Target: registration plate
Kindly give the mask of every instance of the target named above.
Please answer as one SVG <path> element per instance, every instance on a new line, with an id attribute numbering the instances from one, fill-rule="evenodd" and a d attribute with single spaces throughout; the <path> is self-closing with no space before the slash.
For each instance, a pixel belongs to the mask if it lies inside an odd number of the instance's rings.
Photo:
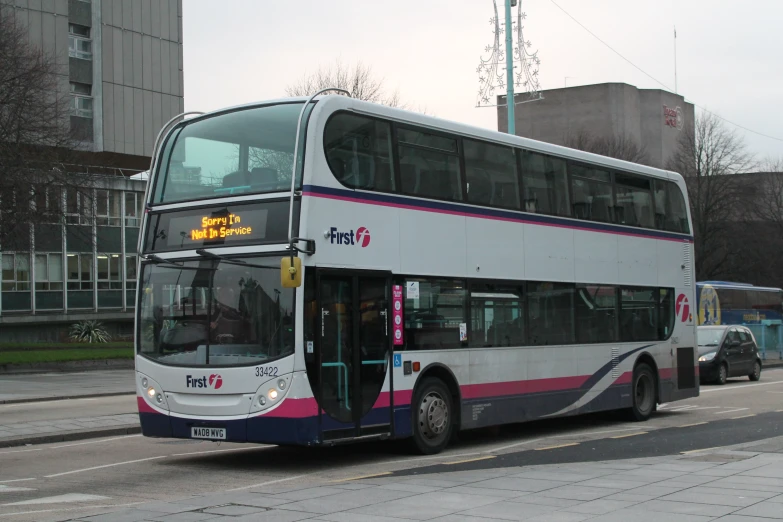
<path id="1" fill-rule="evenodd" d="M 192 426 L 191 437 L 194 438 L 216 440 L 226 440 L 226 429 L 224 428 L 193 427 Z"/>

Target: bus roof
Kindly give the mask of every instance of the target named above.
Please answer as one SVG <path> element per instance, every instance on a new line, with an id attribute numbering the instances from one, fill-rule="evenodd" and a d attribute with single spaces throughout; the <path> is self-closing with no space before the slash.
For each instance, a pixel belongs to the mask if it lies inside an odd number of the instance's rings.
<path id="1" fill-rule="evenodd" d="M 440 131 L 452 132 L 467 137 L 473 137 L 561 157 L 587 162 L 617 169 L 634 171 L 638 173 L 675 181 L 684 188 L 683 177 L 678 173 L 561 146 L 457 122 L 434 117 L 402 109 L 390 107 L 340 95 L 323 95 L 316 97 L 316 101 L 324 103 L 317 110 L 350 110 L 368 115 L 384 117 L 394 121 L 410 123 Z M 199 120 L 227 112 L 272 104 L 301 102 L 306 101 L 307 97 L 289 97 L 238 105 L 217 110 L 184 120 L 185 123 Z"/>
<path id="2" fill-rule="evenodd" d="M 744 283 L 721 281 L 703 281 L 697 282 L 697 286 L 702 286 L 709 285 L 715 287 L 729 289 L 743 289 L 747 290 L 770 291 L 783 292 L 783 289 L 772 287 L 760 287 L 748 283 Z"/>

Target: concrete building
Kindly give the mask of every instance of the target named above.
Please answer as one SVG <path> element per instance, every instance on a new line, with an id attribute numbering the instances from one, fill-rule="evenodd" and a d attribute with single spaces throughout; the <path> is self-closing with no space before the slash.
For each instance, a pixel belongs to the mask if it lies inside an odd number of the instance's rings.
<path id="1" fill-rule="evenodd" d="M 145 181 L 129 177 L 148 168 L 155 138 L 164 123 L 183 111 L 182 0 L 0 0 L 0 6 L 28 29 L 30 42 L 56 57 L 63 92 L 71 92 L 70 124 L 85 138 L 79 147 L 83 164 L 65 167 L 93 174 L 96 180 L 88 195 L 54 187 L 38 205 L 56 204 L 63 214 L 63 221 L 32 226 L 29 243 L 2 246 L 2 285 L 0 289 L 0 341 L 61 340 L 69 325 L 81 320 L 101 320 L 114 335 L 132 334 L 138 238 Z"/>
<path id="2" fill-rule="evenodd" d="M 624 83 L 605 83 L 541 91 L 544 99 L 515 105 L 515 130 L 517 135 L 559 145 L 566 145 L 568 138 L 584 133 L 595 136 L 610 137 L 622 135 L 645 147 L 649 166 L 664 168 L 668 160 L 676 150 L 681 132 L 692 132 L 694 117 L 694 106 L 684 100 L 683 96 L 657 89 L 640 89 Z M 498 96 L 498 121 L 498 131 L 507 132 L 508 126 L 507 110 L 505 106 L 506 96 Z M 517 95 L 518 102 L 523 100 L 522 95 Z"/>

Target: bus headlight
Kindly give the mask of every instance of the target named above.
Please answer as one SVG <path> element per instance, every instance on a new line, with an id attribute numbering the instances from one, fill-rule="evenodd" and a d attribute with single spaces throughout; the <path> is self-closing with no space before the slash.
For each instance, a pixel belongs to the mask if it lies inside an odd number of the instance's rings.
<path id="1" fill-rule="evenodd" d="M 150 398 L 151 398 L 155 397 L 156 393 L 156 390 L 153 388 L 151 387 L 147 389 L 147 393 Z"/>
<path id="2" fill-rule="evenodd" d="M 277 385 L 280 390 L 284 390 L 286 387 L 286 382 L 284 379 L 280 379 Z"/>
<path id="3" fill-rule="evenodd" d="M 163 400 L 163 398 L 162 394 L 158 393 L 156 397 L 156 400 L 158 404 L 162 404 Z"/>
<path id="4" fill-rule="evenodd" d="M 141 383 L 143 388 L 146 389 L 148 388 L 148 379 L 145 377 L 143 377 Z"/>
<path id="5" fill-rule="evenodd" d="M 717 352 L 710 352 L 699 357 L 699 362 L 705 362 L 712 361 L 716 356 Z"/>
<path id="6" fill-rule="evenodd" d="M 275 400 L 277 398 L 278 394 L 277 390 L 273 388 L 269 390 L 268 395 L 271 400 Z"/>
<path id="7" fill-rule="evenodd" d="M 264 395 L 260 395 L 258 398 L 258 403 L 261 407 L 262 406 L 266 405 L 266 398 Z"/>

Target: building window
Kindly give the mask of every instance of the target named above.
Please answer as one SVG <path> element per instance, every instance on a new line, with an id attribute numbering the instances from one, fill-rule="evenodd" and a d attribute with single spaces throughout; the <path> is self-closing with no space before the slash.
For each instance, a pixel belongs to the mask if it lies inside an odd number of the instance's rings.
<path id="1" fill-rule="evenodd" d="M 92 43 L 90 37 L 90 28 L 88 27 L 76 24 L 69 24 L 69 56 L 75 58 L 88 60 L 92 60 Z"/>
<path id="2" fill-rule="evenodd" d="M 142 213 L 142 208 L 144 193 L 129 192 L 125 192 L 125 225 L 129 227 L 139 227 Z"/>
<path id="3" fill-rule="evenodd" d="M 2 291 L 30 291 L 30 254 L 2 254 Z"/>
<path id="4" fill-rule="evenodd" d="M 137 269 L 138 259 L 136 255 L 126 255 L 126 288 L 130 290 L 136 288 L 137 282 Z"/>
<path id="5" fill-rule="evenodd" d="M 71 115 L 88 118 L 93 118 L 93 99 L 91 95 L 91 85 L 77 82 L 70 82 L 71 104 Z"/>
<path id="6" fill-rule="evenodd" d="M 92 254 L 67 254 L 67 267 L 68 279 L 67 286 L 68 290 L 91 290 L 93 287 L 93 273 Z"/>
<path id="7" fill-rule="evenodd" d="M 108 190 L 98 190 L 96 194 L 96 220 L 98 225 L 121 226 L 121 200 L 122 194 L 120 191 Z"/>
<path id="8" fill-rule="evenodd" d="M 99 254 L 97 257 L 97 282 L 99 290 L 106 290 L 111 289 L 118 290 L 122 290 L 121 269 L 121 254 Z"/>
<path id="9" fill-rule="evenodd" d="M 55 291 L 63 289 L 63 277 L 62 254 L 57 253 L 41 254 L 35 254 L 35 289 L 45 291 Z"/>
<path id="10" fill-rule="evenodd" d="M 42 222 L 47 223 L 60 223 L 62 215 L 62 187 L 50 187 L 39 185 L 34 188 L 35 208 L 39 215 L 43 217 Z"/>
<path id="11" fill-rule="evenodd" d="M 66 191 L 66 222 L 69 224 L 74 224 L 91 225 L 93 221 L 93 210 L 92 199 L 87 194 L 80 192 L 77 188 L 69 187 Z"/>

